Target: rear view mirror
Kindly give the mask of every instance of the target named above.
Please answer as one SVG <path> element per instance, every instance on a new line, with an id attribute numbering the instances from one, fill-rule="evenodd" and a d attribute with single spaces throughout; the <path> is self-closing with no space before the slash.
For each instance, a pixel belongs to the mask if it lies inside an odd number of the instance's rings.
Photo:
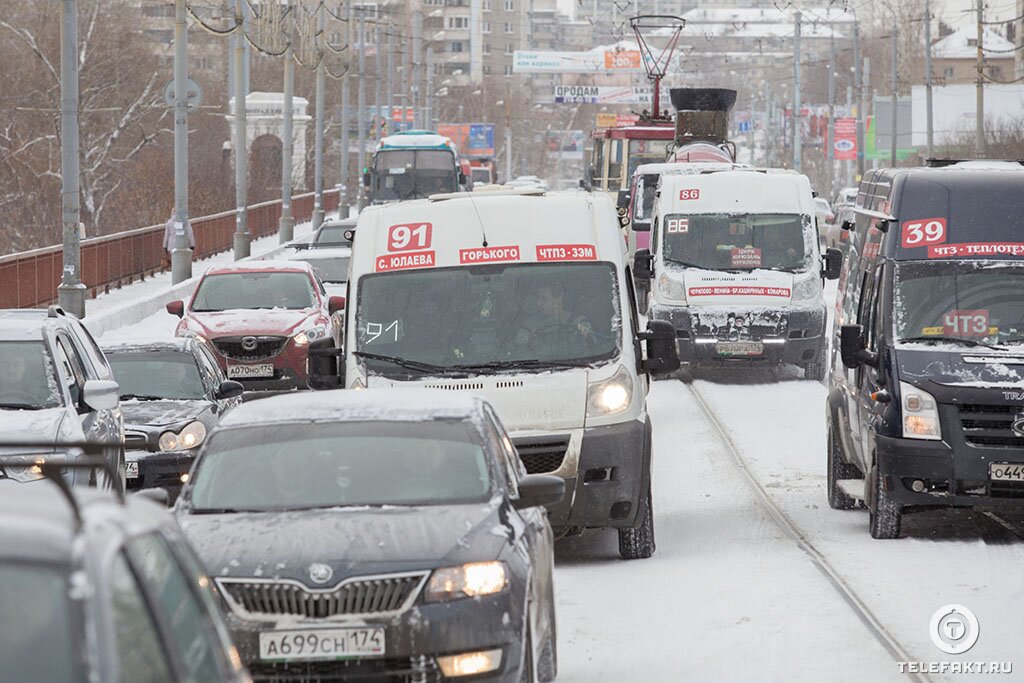
<path id="1" fill-rule="evenodd" d="M 330 313 L 332 314 L 345 310 L 346 300 L 344 296 L 330 296 L 328 302 L 328 308 Z"/>
<path id="2" fill-rule="evenodd" d="M 553 505 L 562 501 L 565 493 L 565 480 L 558 476 L 547 474 L 528 474 L 519 480 L 518 486 L 519 492 L 519 498 L 512 501 L 513 507 L 520 509 Z"/>
<path id="3" fill-rule="evenodd" d="M 648 222 L 633 222 L 632 228 L 634 232 L 649 232 L 651 229 L 651 224 Z"/>
<path id="4" fill-rule="evenodd" d="M 846 231 L 855 231 L 855 220 L 847 219 L 842 222 L 841 226 L 841 230 Z"/>
<path id="5" fill-rule="evenodd" d="M 337 389 L 343 386 L 344 367 L 342 363 L 343 354 L 342 350 L 334 346 L 334 340 L 330 336 L 310 343 L 307 360 L 307 384 L 310 389 L 319 390 Z"/>
<path id="6" fill-rule="evenodd" d="M 176 316 L 180 318 L 184 316 L 184 302 L 180 300 L 170 301 L 172 302 L 167 303 L 165 308 L 168 313 Z"/>
<path id="7" fill-rule="evenodd" d="M 82 386 L 82 400 L 84 404 L 96 411 L 113 410 L 119 406 L 119 387 L 117 382 L 108 380 L 88 380 Z"/>
<path id="8" fill-rule="evenodd" d="M 240 382 L 233 380 L 225 380 L 220 383 L 215 393 L 215 398 L 220 400 L 234 398 L 240 396 L 244 393 L 244 387 Z"/>
<path id="9" fill-rule="evenodd" d="M 661 320 L 649 320 L 647 331 L 638 334 L 638 338 L 647 342 L 647 359 L 640 362 L 640 370 L 655 375 L 663 375 L 676 371 L 680 366 L 675 328 L 671 323 Z"/>
<path id="10" fill-rule="evenodd" d="M 370 188 L 371 180 L 371 175 L 369 171 L 364 171 L 363 176 L 363 184 L 364 188 L 368 190 Z"/>
<path id="11" fill-rule="evenodd" d="M 842 266 L 843 256 L 840 250 L 834 248 L 830 248 L 826 250 L 824 258 L 824 268 L 821 275 L 826 279 L 833 280 L 839 278 Z"/>
<path id="12" fill-rule="evenodd" d="M 840 353 L 843 364 L 848 368 L 852 369 L 865 364 L 875 366 L 877 361 L 875 355 L 867 351 L 863 335 L 863 325 L 843 325 L 840 329 Z"/>
<path id="13" fill-rule="evenodd" d="M 653 256 L 649 249 L 638 249 L 634 255 L 633 274 L 635 278 L 651 280 L 654 274 L 653 269 Z"/>
<path id="14" fill-rule="evenodd" d="M 621 210 L 628 210 L 630 204 L 631 198 L 630 190 L 624 189 L 617 192 L 617 208 Z"/>

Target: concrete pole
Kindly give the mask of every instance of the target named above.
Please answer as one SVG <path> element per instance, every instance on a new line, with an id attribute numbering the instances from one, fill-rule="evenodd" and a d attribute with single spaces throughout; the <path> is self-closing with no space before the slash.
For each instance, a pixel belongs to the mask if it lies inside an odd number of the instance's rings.
<path id="1" fill-rule="evenodd" d="M 791 123 L 793 146 L 793 169 L 799 172 L 802 166 L 802 129 L 800 115 L 802 106 L 801 97 L 801 52 L 800 48 L 801 38 L 801 12 L 797 11 L 795 15 L 794 38 L 794 85 L 793 108 Z"/>
<path id="2" fill-rule="evenodd" d="M 324 155 L 325 109 L 326 64 L 323 46 L 318 48 L 318 61 L 315 82 L 315 129 L 314 172 L 314 208 L 312 216 L 312 227 L 315 231 L 323 221 L 324 213 L 323 191 L 324 187 Z M 324 33 L 325 14 L 322 10 L 318 15 L 319 30 L 321 40 L 325 40 Z"/>
<path id="3" fill-rule="evenodd" d="M 983 46 L 984 28 L 983 18 L 984 6 L 983 0 L 977 0 L 977 47 L 976 62 L 977 66 L 976 95 L 976 120 L 975 143 L 976 154 L 978 158 L 984 158 L 986 154 L 984 111 L 984 50 Z"/>
<path id="4" fill-rule="evenodd" d="M 62 0 L 61 62 L 61 140 L 63 264 L 62 279 L 58 289 L 58 304 L 66 311 L 80 318 L 84 318 L 86 290 L 81 280 L 80 249 L 80 228 L 79 134 L 78 13 L 77 0 Z"/>
<path id="5" fill-rule="evenodd" d="M 413 32 L 412 55 L 413 68 L 411 92 L 414 110 L 414 120 L 413 127 L 418 129 L 424 128 L 422 102 L 420 95 L 422 90 L 421 85 L 422 81 L 420 68 L 422 51 L 422 15 L 418 12 L 413 15 Z"/>
<path id="6" fill-rule="evenodd" d="M 868 121 L 869 117 L 872 91 L 870 87 L 870 58 L 865 56 L 863 60 L 862 72 L 863 76 L 860 105 L 862 112 L 859 117 L 859 132 L 864 146 L 859 147 L 858 158 L 858 162 L 861 167 L 859 172 L 862 176 L 866 166 L 866 141 Z"/>
<path id="7" fill-rule="evenodd" d="M 172 283 L 176 284 L 190 278 L 192 274 L 192 250 L 189 243 L 186 227 L 188 223 L 188 137 L 187 114 L 187 42 L 186 0 L 175 0 L 174 53 L 174 96 L 175 102 L 174 113 L 174 134 L 175 220 L 177 224 L 174 248 L 171 253 L 172 271 Z"/>
<path id="8" fill-rule="evenodd" d="M 434 114 L 434 109 L 433 104 L 434 100 L 433 83 L 434 58 L 433 47 L 426 47 L 426 70 L 425 127 L 432 130 L 435 129 L 433 118 Z"/>
<path id="9" fill-rule="evenodd" d="M 862 70 L 863 62 L 861 56 L 859 21 L 855 21 L 853 28 L 854 54 L 854 87 L 858 101 L 857 107 L 856 126 L 857 167 L 856 172 L 858 178 L 862 177 L 865 170 L 865 122 L 867 114 L 865 103 L 865 88 Z"/>
<path id="10" fill-rule="evenodd" d="M 934 150 L 933 92 L 933 80 L 931 59 L 932 55 L 930 0 L 926 0 L 925 11 L 925 58 L 926 110 L 927 158 L 933 158 Z"/>
<path id="11" fill-rule="evenodd" d="M 383 67 L 382 36 L 381 31 L 378 24 L 374 32 L 375 59 L 374 64 L 375 71 L 373 80 L 374 82 L 374 110 L 373 127 L 376 132 L 376 137 L 378 140 L 382 137 L 381 126 L 381 113 L 384 104 L 383 81 Z"/>
<path id="12" fill-rule="evenodd" d="M 251 248 L 251 238 L 247 228 L 247 120 L 245 72 L 244 31 L 233 34 L 235 39 L 233 59 L 235 76 L 233 81 L 234 103 L 234 137 L 236 198 L 236 228 L 234 236 L 234 257 L 236 261 L 249 256 Z M 243 23 L 243 18 L 241 6 L 245 4 L 245 0 L 236 0 L 236 22 Z"/>
<path id="13" fill-rule="evenodd" d="M 366 159 L 365 153 L 366 149 L 366 107 L 365 74 L 366 67 L 365 58 L 365 12 L 360 12 L 358 27 L 359 40 L 358 47 L 359 56 L 358 61 L 357 142 L 358 147 L 357 154 L 358 159 L 356 177 L 358 186 L 357 205 L 360 210 L 366 205 L 366 189 L 363 183 L 363 174 L 365 169 Z"/>
<path id="14" fill-rule="evenodd" d="M 394 113 L 394 104 L 395 62 L 395 40 L 394 27 L 389 25 L 387 33 L 388 33 L 387 77 L 386 84 L 386 119 L 388 126 L 387 134 L 393 133 L 392 124 Z"/>
<path id="15" fill-rule="evenodd" d="M 827 148 L 826 190 L 830 199 L 835 189 L 835 104 L 836 96 L 835 69 L 836 53 L 834 41 L 830 39 L 830 54 L 828 66 L 829 70 L 828 79 L 828 116 L 826 144 Z"/>
<path id="16" fill-rule="evenodd" d="M 853 162 L 848 158 L 844 163 L 845 177 L 845 187 L 849 187 L 853 185 Z M 852 113 L 853 109 L 853 87 L 848 84 L 846 91 L 846 110 L 848 115 Z"/>
<path id="17" fill-rule="evenodd" d="M 765 81 L 764 88 L 764 98 L 765 114 L 763 131 L 765 139 L 764 160 L 763 164 L 766 168 L 771 166 L 771 147 L 773 135 L 772 125 L 773 121 L 771 85 L 769 81 Z"/>
<path id="18" fill-rule="evenodd" d="M 898 34 L 896 17 L 894 15 L 894 22 L 892 30 L 891 44 L 891 59 L 892 63 L 891 84 L 892 93 L 891 134 L 890 161 L 891 166 L 895 167 L 897 158 L 898 134 Z"/>
<path id="19" fill-rule="evenodd" d="M 294 219 L 291 206 L 292 200 L 294 137 L 294 128 L 293 124 L 294 114 L 294 72 L 295 66 L 294 53 L 296 38 L 294 10 L 296 11 L 294 3 L 290 0 L 285 21 L 289 22 L 288 31 L 288 42 L 284 57 L 284 111 L 282 137 L 282 205 L 279 223 L 279 243 L 283 244 L 292 240 L 294 235 Z"/>
<path id="20" fill-rule="evenodd" d="M 346 34 L 345 44 L 347 48 L 348 63 L 345 68 L 345 73 L 341 81 L 341 148 L 339 194 L 339 217 L 347 218 L 349 213 L 350 151 L 350 80 L 353 50 L 352 29 L 353 22 L 352 15 L 352 2 L 346 2 L 346 26 L 345 30 Z"/>

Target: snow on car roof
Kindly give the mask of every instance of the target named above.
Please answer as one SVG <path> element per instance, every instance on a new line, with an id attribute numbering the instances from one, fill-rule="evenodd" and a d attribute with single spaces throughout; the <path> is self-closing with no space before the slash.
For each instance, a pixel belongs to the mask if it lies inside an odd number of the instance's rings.
<path id="1" fill-rule="evenodd" d="M 341 258 L 350 258 L 352 250 L 351 247 L 321 247 L 321 248 L 296 251 L 296 252 L 284 255 L 283 258 L 292 261 L 314 262 L 319 260 Z"/>
<path id="2" fill-rule="evenodd" d="M 798 174 L 780 174 L 762 173 L 739 170 L 697 175 L 663 175 L 661 181 L 662 191 L 660 205 L 664 214 L 677 212 L 694 213 L 722 212 L 791 213 L 798 212 L 813 216 L 815 211 L 809 182 L 806 176 Z"/>
<path id="3" fill-rule="evenodd" d="M 110 340 L 104 339 L 100 344 L 102 350 L 106 353 L 111 353 L 135 351 L 179 351 L 188 352 L 193 338 L 175 338 L 155 337 L 150 339 L 132 339 L 120 340 L 116 339 Z"/>
<path id="4" fill-rule="evenodd" d="M 312 421 L 419 421 L 437 419 L 477 419 L 484 400 L 474 395 L 434 389 L 410 388 L 382 388 L 362 390 L 340 390 L 284 394 L 246 403 L 228 412 L 219 424 L 225 428 L 272 422 Z"/>
<path id="5" fill-rule="evenodd" d="M 743 163 L 703 162 L 660 162 L 658 163 L 642 164 L 636 167 L 633 175 L 658 174 L 666 174 L 674 172 L 683 173 L 690 172 L 695 174 L 709 171 L 754 169 L 750 165 Z"/>
<path id="6" fill-rule="evenodd" d="M 300 261 L 282 260 L 263 260 L 240 262 L 229 264 L 212 266 L 206 271 L 206 275 L 236 272 L 248 273 L 253 272 L 285 271 L 290 272 L 305 272 L 308 266 Z"/>

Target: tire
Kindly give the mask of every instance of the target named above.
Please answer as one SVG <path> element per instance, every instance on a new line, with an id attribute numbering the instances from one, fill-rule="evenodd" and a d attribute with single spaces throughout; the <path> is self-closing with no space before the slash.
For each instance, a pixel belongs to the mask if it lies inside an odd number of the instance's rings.
<path id="1" fill-rule="evenodd" d="M 618 530 L 619 548 L 620 557 L 624 560 L 645 559 L 651 557 L 656 550 L 652 493 L 649 485 L 646 497 L 642 504 L 643 508 L 639 511 L 637 527 L 631 528 L 623 528 Z"/>
<path id="2" fill-rule="evenodd" d="M 871 471 L 871 484 L 873 488 L 873 499 L 869 505 L 869 528 L 871 537 L 875 539 L 894 539 L 899 537 L 901 529 L 902 515 L 902 506 L 891 500 L 886 492 L 882 490 L 881 478 L 878 474 L 876 465 Z"/>
<path id="3" fill-rule="evenodd" d="M 827 494 L 829 506 L 833 509 L 840 510 L 848 510 L 857 507 L 857 500 L 849 496 L 839 488 L 836 482 L 842 479 L 857 479 L 863 476 L 855 465 L 845 463 L 842 458 L 841 449 L 838 438 L 833 429 L 830 422 L 827 428 Z"/>

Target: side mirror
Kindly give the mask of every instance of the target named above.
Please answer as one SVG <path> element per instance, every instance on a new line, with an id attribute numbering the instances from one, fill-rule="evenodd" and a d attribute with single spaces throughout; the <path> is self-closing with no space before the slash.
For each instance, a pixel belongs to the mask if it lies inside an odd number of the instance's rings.
<path id="1" fill-rule="evenodd" d="M 845 219 L 841 224 L 841 230 L 846 231 L 854 231 L 856 223 L 850 219 Z"/>
<path id="2" fill-rule="evenodd" d="M 653 257 L 649 249 L 638 249 L 634 255 L 633 274 L 636 279 L 645 279 L 649 280 L 653 278 L 654 274 Z"/>
<path id="3" fill-rule="evenodd" d="M 886 220 L 878 220 L 874 227 L 883 233 L 887 233 L 889 229 L 890 225 L 890 221 Z"/>
<path id="4" fill-rule="evenodd" d="M 629 189 L 618 190 L 617 197 L 617 204 L 616 202 L 617 209 L 624 210 L 628 210 L 631 199 L 631 193 Z"/>
<path id="5" fill-rule="evenodd" d="M 659 320 L 650 320 L 647 327 L 647 331 L 638 334 L 638 338 L 647 342 L 647 359 L 641 361 L 640 366 L 641 371 L 656 375 L 663 375 L 676 371 L 680 366 L 675 328 L 670 322 Z"/>
<path id="6" fill-rule="evenodd" d="M 342 350 L 334 346 L 334 341 L 330 336 L 310 343 L 307 360 L 307 384 L 310 389 L 317 390 L 337 389 L 344 386 L 344 375 L 343 354 Z"/>
<path id="7" fill-rule="evenodd" d="M 848 368 L 852 369 L 865 364 L 873 366 L 878 362 L 875 355 L 867 351 L 863 337 L 863 325 L 843 325 L 840 329 L 840 353 L 843 364 Z"/>
<path id="8" fill-rule="evenodd" d="M 833 280 L 839 278 L 842 266 L 843 256 L 840 250 L 834 248 L 830 248 L 826 250 L 824 258 L 824 268 L 821 275 L 826 279 Z"/>
<path id="9" fill-rule="evenodd" d="M 634 232 L 651 232 L 651 224 L 648 222 L 633 222 L 632 228 Z"/>
<path id="10" fill-rule="evenodd" d="M 364 188 L 368 190 L 371 184 L 371 175 L 369 171 L 364 171 L 363 176 L 363 184 Z"/>
<path id="11" fill-rule="evenodd" d="M 458 179 L 458 183 L 463 186 L 467 186 L 468 181 L 467 177 L 463 171 L 459 171 Z"/>
<path id="12" fill-rule="evenodd" d="M 332 315 L 338 312 L 345 310 L 346 300 L 344 296 L 330 296 L 328 302 L 328 310 Z"/>
<path id="13" fill-rule="evenodd" d="M 82 386 L 82 400 L 85 405 L 97 411 L 106 410 L 113 410 L 119 406 L 119 387 L 117 382 L 108 380 L 87 380 Z"/>
<path id="14" fill-rule="evenodd" d="M 240 382 L 233 380 L 225 380 L 220 383 L 215 392 L 215 398 L 220 400 L 234 398 L 242 395 L 244 391 L 244 387 Z"/>
<path id="15" fill-rule="evenodd" d="M 180 300 L 175 300 L 177 301 L 172 301 L 166 304 L 166 311 L 170 314 L 175 315 L 180 318 L 184 316 L 184 302 Z"/>
<path id="16" fill-rule="evenodd" d="M 151 488 L 143 489 L 133 494 L 134 497 L 137 497 L 150 500 L 164 507 L 169 507 L 170 503 L 170 497 L 169 493 L 166 489 L 157 487 L 158 488 Z"/>
<path id="17" fill-rule="evenodd" d="M 513 507 L 517 509 L 546 506 L 550 506 L 562 501 L 565 493 L 565 481 L 559 476 L 547 474 L 528 474 L 519 480 L 519 498 L 512 501 Z"/>

